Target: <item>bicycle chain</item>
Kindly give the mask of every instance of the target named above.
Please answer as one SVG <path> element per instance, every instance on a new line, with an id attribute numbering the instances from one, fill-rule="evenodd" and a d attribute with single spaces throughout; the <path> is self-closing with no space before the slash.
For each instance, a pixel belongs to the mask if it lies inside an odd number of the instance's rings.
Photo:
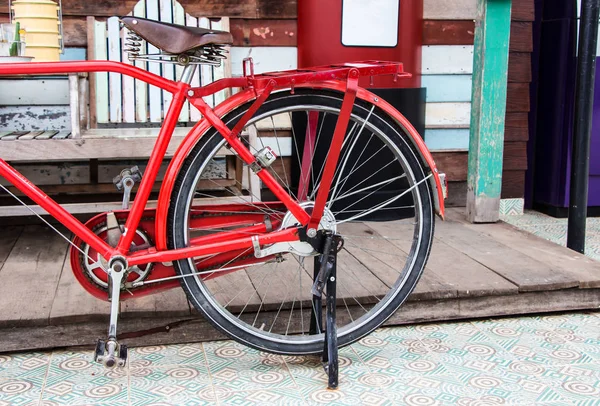
<path id="1" fill-rule="evenodd" d="M 88 281 L 101 290 L 108 293 L 108 288 L 97 284 L 89 275 L 86 269 L 86 259 L 80 251 L 79 256 L 81 270 Z M 221 216 L 224 217 L 224 215 L 219 213 L 204 212 L 192 216 L 192 218 L 209 217 L 217 217 Z M 202 271 L 208 271 L 215 270 L 230 264 L 227 261 L 207 268 L 203 268 Z M 91 229 L 96 235 L 98 231 L 107 225 L 106 221 L 104 221 L 99 223 Z M 254 254 L 251 253 L 238 259 L 239 261 L 254 257 Z M 144 221 L 155 221 L 154 217 L 141 218 L 140 223 Z M 143 287 L 143 285 L 134 287 L 126 289 L 133 292 Z M 142 231 L 147 238 L 150 244 L 154 244 L 149 235 L 144 231 Z M 127 219 L 117 219 L 119 225 L 124 225 Z M 85 250 L 86 243 L 82 241 L 82 243 L 79 247 L 83 252 Z M 148 279 L 152 272 L 151 271 L 145 279 Z M 256 209 L 257 214 L 261 212 Z"/>

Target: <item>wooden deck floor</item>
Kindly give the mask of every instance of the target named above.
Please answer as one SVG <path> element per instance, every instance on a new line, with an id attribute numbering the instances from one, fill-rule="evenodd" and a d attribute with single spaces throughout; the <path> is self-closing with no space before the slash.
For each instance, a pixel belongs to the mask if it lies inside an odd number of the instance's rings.
<path id="1" fill-rule="evenodd" d="M 408 302 L 387 323 L 400 324 L 411 322 L 486 317 L 515 314 L 598 308 L 600 304 L 600 263 L 549 242 L 525 233 L 507 224 L 473 225 L 466 223 L 461 210 L 450 210 L 448 222 L 436 222 L 436 237 L 427 268 Z M 89 295 L 77 284 L 70 269 L 66 242 L 47 227 L 26 226 L 0 228 L 0 352 L 54 347 L 90 345 L 105 333 L 110 305 Z M 221 338 L 219 334 L 193 310 L 180 288 L 159 294 L 123 302 L 119 328 L 131 344 L 171 343 Z M 344 265 L 351 272 L 368 272 L 370 276 L 362 279 L 363 283 L 345 287 L 340 296 L 351 295 L 365 301 L 380 291 L 386 291 L 388 282 L 385 267 L 372 260 Z M 401 236 L 400 231 L 382 223 L 377 223 L 371 228 L 387 236 Z M 378 246 L 379 262 L 384 264 L 386 247 Z M 370 269 L 361 269 L 367 262 Z M 360 260 L 361 251 L 354 255 Z"/>

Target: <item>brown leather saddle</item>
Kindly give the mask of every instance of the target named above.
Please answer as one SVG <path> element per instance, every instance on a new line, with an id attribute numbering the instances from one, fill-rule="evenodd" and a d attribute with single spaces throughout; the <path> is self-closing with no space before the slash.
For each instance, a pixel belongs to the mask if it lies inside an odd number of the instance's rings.
<path id="1" fill-rule="evenodd" d="M 233 37 L 229 32 L 212 30 L 203 28 L 190 27 L 167 23 L 131 16 L 121 17 L 121 20 L 128 29 L 134 32 L 149 43 L 165 52 L 172 54 L 181 54 L 206 45 L 225 45 L 233 43 Z"/>

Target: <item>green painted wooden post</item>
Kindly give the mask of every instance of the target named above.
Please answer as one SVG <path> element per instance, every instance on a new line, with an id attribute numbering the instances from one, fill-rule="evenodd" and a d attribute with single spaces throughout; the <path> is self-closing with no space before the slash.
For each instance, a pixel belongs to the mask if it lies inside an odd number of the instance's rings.
<path id="1" fill-rule="evenodd" d="M 495 222 L 499 220 L 499 211 L 502 181 L 502 172 L 508 64 L 511 10 L 511 0 L 477 0 L 478 4 L 475 37 L 471 124 L 468 169 L 467 215 L 470 222 Z"/>

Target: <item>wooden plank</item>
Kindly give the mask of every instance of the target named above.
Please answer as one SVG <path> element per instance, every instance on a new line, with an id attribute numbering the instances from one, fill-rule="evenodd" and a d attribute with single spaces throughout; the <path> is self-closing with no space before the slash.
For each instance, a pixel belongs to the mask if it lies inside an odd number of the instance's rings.
<path id="1" fill-rule="evenodd" d="M 92 114 L 92 123 L 109 123 L 109 86 L 108 73 L 102 72 L 98 73 L 93 73 L 95 88 L 94 94 L 95 110 Z M 94 21 L 94 49 L 93 54 L 95 59 L 100 60 L 107 60 L 107 46 L 106 39 L 107 32 L 105 23 Z M 94 119 L 94 114 L 95 113 L 95 122 Z"/>
<path id="2" fill-rule="evenodd" d="M 183 8 L 179 2 L 173 2 L 173 23 L 180 25 L 186 25 L 186 14 Z M 190 121 L 189 117 L 190 111 L 190 106 L 188 101 L 186 100 L 183 105 L 182 110 L 179 117 L 179 121 L 186 123 Z M 175 79 L 178 80 L 181 78 L 183 71 L 183 67 L 178 64 L 175 68 Z"/>
<path id="3" fill-rule="evenodd" d="M 233 46 L 297 46 L 297 20 L 289 19 L 281 20 L 265 19 L 255 20 L 231 18 L 230 21 L 230 30 L 234 39 Z"/>
<path id="4" fill-rule="evenodd" d="M 450 221 L 437 223 L 437 237 L 451 247 L 461 252 L 505 278 L 519 287 L 520 292 L 564 289 L 577 287 L 579 283 L 575 278 L 561 273 L 559 269 L 555 266 L 545 264 L 514 249 L 497 241 L 481 232 L 469 228 L 461 223 Z"/>
<path id="5" fill-rule="evenodd" d="M 527 52 L 514 52 L 510 51 L 509 56 L 508 81 L 511 82 L 528 83 L 532 81 L 531 64 L 531 54 Z"/>
<path id="6" fill-rule="evenodd" d="M 507 127 L 505 129 L 504 139 L 505 143 L 515 141 L 528 141 L 529 137 L 529 131 L 527 128 Z"/>
<path id="7" fill-rule="evenodd" d="M 0 228 L 0 270 L 1 270 L 5 260 L 7 259 L 16 242 L 23 231 L 23 227 L 17 226 L 8 226 Z"/>
<path id="8" fill-rule="evenodd" d="M 574 289 L 558 291 L 524 293 L 517 295 L 423 301 L 409 301 L 383 325 L 387 326 L 409 324 L 424 322 L 467 319 L 526 314 L 546 313 L 561 311 L 575 311 L 596 310 L 600 305 L 600 289 Z M 34 350 L 51 350 L 57 347 L 71 347 L 93 349 L 93 344 L 97 338 L 106 334 L 106 321 L 49 326 L 9 328 L 0 330 L 0 348 L 7 352 L 22 352 Z M 209 322 L 200 317 L 191 319 L 187 318 L 142 318 L 129 320 L 120 327 L 121 335 L 128 337 L 120 341 L 131 347 L 140 346 L 178 344 L 227 339 L 224 335 L 212 327 Z M 342 314 L 346 310 L 340 307 L 337 314 Z M 146 332 L 143 336 L 138 332 Z M 297 324 L 295 319 L 292 323 Z"/>
<path id="9" fill-rule="evenodd" d="M 140 80 L 135 79 L 135 121 L 141 123 L 145 123 L 149 121 L 148 112 L 148 84 Z M 145 17 L 146 13 L 145 9 L 146 5 L 145 0 L 140 0 L 133 9 L 133 15 L 137 17 Z M 135 66 L 142 69 L 147 70 L 148 64 L 144 61 L 135 61 Z M 141 52 L 147 53 L 147 44 L 143 41 L 141 48 Z"/>
<path id="10" fill-rule="evenodd" d="M 30 131 L 11 131 L 11 132 L 7 134 L 2 137 L 2 141 L 13 141 L 18 139 L 19 137 L 27 135 Z"/>
<path id="11" fill-rule="evenodd" d="M 222 62 L 223 69 L 223 73 L 225 78 L 232 78 L 231 51 L 231 46 L 226 46 L 226 58 Z M 229 17 L 222 17 L 221 20 L 221 29 L 225 31 L 231 31 L 230 25 L 230 21 Z M 225 100 L 226 99 L 232 96 L 233 89 L 227 87 L 224 91 Z"/>
<path id="12" fill-rule="evenodd" d="M 63 15 L 63 31 L 64 43 L 66 47 L 87 47 L 87 35 L 86 18 L 77 16 L 73 17 Z"/>
<path id="13" fill-rule="evenodd" d="M 533 22 L 514 22 L 514 20 L 511 24 L 510 42 L 509 49 L 515 52 L 526 52 L 530 53 L 533 52 Z"/>
<path id="14" fill-rule="evenodd" d="M 34 79 L 25 78 L 11 79 L 4 79 L 0 80 L 0 88 L 2 88 L 2 92 L 0 92 L 0 105 L 65 105 L 69 104 L 69 91 L 67 79 L 63 77 L 58 77 L 54 78 Z"/>
<path id="15" fill-rule="evenodd" d="M 257 18 L 267 18 L 271 19 L 286 18 L 293 19 L 297 18 L 297 0 L 256 0 L 257 6 Z"/>
<path id="16" fill-rule="evenodd" d="M 424 134 L 424 138 L 427 146 L 430 151 L 436 151 L 451 150 L 455 151 L 459 150 L 468 151 L 469 137 L 469 129 L 427 129 Z"/>
<path id="17" fill-rule="evenodd" d="M 135 318 L 140 317 L 152 317 L 187 316 L 191 314 L 190 309 L 185 292 L 181 288 L 176 288 L 154 294 L 126 300 L 121 303 L 122 316 Z"/>
<path id="18" fill-rule="evenodd" d="M 35 183 L 38 186 L 68 184 L 79 184 L 89 182 L 89 165 L 78 163 L 62 162 L 58 165 L 41 164 L 37 162 L 29 164 L 14 164 L 13 167 L 28 179 Z M 3 178 L 0 178 L 0 184 L 7 186 L 9 182 Z"/>
<path id="19" fill-rule="evenodd" d="M 65 259 L 68 244 L 52 230 L 47 227 L 37 226 L 26 226 L 5 262 L 0 273 L 3 282 L 0 286 L 0 296 L 3 302 L 0 308 L 0 325 L 16 325 L 21 324 L 34 325 L 47 324 L 56 288 Z"/>
<path id="20" fill-rule="evenodd" d="M 504 170 L 527 170 L 527 142 L 505 142 L 504 146 L 504 150 L 503 165 Z"/>
<path id="21" fill-rule="evenodd" d="M 97 87 L 96 74 L 92 73 L 89 76 L 89 127 L 93 128 L 97 127 L 97 102 L 96 91 Z M 93 16 L 89 16 L 86 18 L 87 36 L 88 44 L 87 48 L 88 54 L 88 59 L 93 60 L 97 60 L 95 47 L 96 37 L 95 39 L 96 31 L 96 21 Z"/>
<path id="22" fill-rule="evenodd" d="M 534 0 L 520 0 L 514 3 L 512 10 L 511 19 L 514 21 L 535 21 L 535 11 Z"/>
<path id="23" fill-rule="evenodd" d="M 485 0 L 478 0 L 477 27 L 475 37 L 475 48 L 473 88 L 473 106 L 471 114 L 471 128 L 468 182 L 467 208 L 471 222 L 494 222 L 498 220 L 501 189 L 504 124 L 499 118 L 506 117 L 506 89 L 508 65 L 508 50 L 510 31 L 510 13 L 512 0 L 491 1 Z"/>
<path id="24" fill-rule="evenodd" d="M 73 138 L 80 138 L 81 134 L 81 123 L 80 121 L 81 117 L 80 106 L 81 104 L 80 97 L 79 78 L 77 74 L 69 74 L 69 87 L 70 111 L 71 131 L 73 135 Z"/>
<path id="25" fill-rule="evenodd" d="M 425 274 L 442 286 L 455 291 L 455 297 L 466 297 L 508 295 L 519 293 L 517 286 L 465 255 L 452 248 L 436 238 L 427 265 Z M 370 222 L 366 225 L 380 235 L 388 237 L 387 241 L 406 251 L 407 247 L 411 246 L 413 233 L 412 232 L 413 226 L 405 221 L 391 221 L 389 222 Z M 437 287 L 434 292 L 439 292 L 441 288 Z M 437 297 L 425 297 L 430 300 Z M 391 264 L 398 266 L 397 262 Z M 389 248 L 382 251 L 390 251 Z M 378 240 L 380 244 L 384 243 Z"/>
<path id="26" fill-rule="evenodd" d="M 472 75 L 422 75 L 422 85 L 420 86 L 427 88 L 426 102 L 471 102 L 472 80 Z"/>
<path id="27" fill-rule="evenodd" d="M 161 122 L 163 115 L 162 102 L 163 98 L 161 89 L 155 86 L 149 86 L 149 91 L 148 95 L 149 99 L 149 104 L 150 122 Z M 158 0 L 146 0 L 146 18 L 159 21 L 160 20 Z M 161 64 L 155 63 L 148 63 L 148 71 L 161 76 Z M 155 54 L 159 52 L 159 49 L 148 43 L 148 54 Z"/>
<path id="28" fill-rule="evenodd" d="M 213 76 L 213 68 L 208 65 L 201 65 L 200 69 L 201 71 L 200 77 L 201 82 L 201 86 L 206 86 L 214 81 Z M 198 27 L 203 28 L 210 29 L 210 21 L 207 17 L 198 18 Z M 215 100 L 214 94 L 203 97 L 203 100 L 211 107 L 215 106 L 214 98 Z M 195 108 L 192 110 L 196 110 Z"/>
<path id="29" fill-rule="evenodd" d="M 135 107 L 136 103 L 135 90 L 135 79 L 126 75 L 122 75 L 122 98 L 121 102 L 122 108 L 122 121 L 125 123 L 135 123 Z M 128 49 L 123 45 L 121 51 L 121 62 L 131 65 L 135 64 L 129 60 L 128 53 L 124 50 Z M 120 33 L 122 44 L 126 43 L 127 29 L 121 29 Z"/>
<path id="30" fill-rule="evenodd" d="M 66 131 L 60 131 L 58 132 L 53 135 L 51 134 L 55 132 L 47 132 L 43 134 L 36 138 L 36 139 L 41 140 L 39 139 L 44 139 L 61 140 L 69 138 L 72 132 L 64 130 Z"/>
<path id="31" fill-rule="evenodd" d="M 71 268 L 70 261 L 70 254 L 67 254 L 64 263 L 50 312 L 49 319 L 49 324 L 89 322 L 93 320 L 104 321 L 110 312 L 110 302 L 96 298 L 86 291 L 79 283 L 76 279 Z"/>
<path id="32" fill-rule="evenodd" d="M 504 222 L 482 226 L 469 224 L 461 210 L 452 209 L 448 211 L 449 219 L 463 223 L 469 229 L 486 234 L 498 242 L 550 266 L 559 268 L 561 274 L 571 275 L 579 281 L 579 288 L 600 288 L 600 274 L 598 270 L 598 262 L 586 256 L 544 239 L 538 237 Z"/>
<path id="33" fill-rule="evenodd" d="M 117 123 L 122 123 L 122 87 L 121 74 L 113 72 L 109 73 L 109 116 L 110 122 Z M 120 22 L 118 17 L 112 17 L 107 20 L 108 44 L 108 60 L 121 62 L 122 54 L 120 44 L 121 43 Z"/>
<path id="34" fill-rule="evenodd" d="M 84 137 L 85 141 L 70 139 L 54 139 L 44 142 L 42 149 L 38 140 L 28 140 L 7 142 L 0 152 L 0 157 L 8 161 L 32 161 L 36 160 L 53 161 L 96 159 L 123 159 L 148 158 L 153 149 L 156 139 L 146 136 L 117 139 L 116 137 L 92 138 Z M 178 136 L 173 139 L 168 148 L 167 157 L 171 157 L 184 137 Z"/>
<path id="35" fill-rule="evenodd" d="M 462 151 L 460 152 L 434 152 L 433 157 L 440 172 L 445 173 L 449 181 L 463 181 L 467 179 L 467 169 L 468 151 Z"/>
<path id="36" fill-rule="evenodd" d="M 399 277 L 407 258 L 406 252 L 410 250 L 411 242 L 407 240 L 412 238 L 412 231 L 410 225 L 405 222 L 399 221 L 394 223 L 394 235 L 388 233 L 388 228 L 382 228 L 373 223 L 347 223 L 340 225 L 339 230 L 342 234 L 348 236 L 345 240 L 345 247 L 348 252 L 363 264 L 367 264 L 372 273 L 389 287 L 394 285 Z M 429 269 L 426 269 L 411 296 L 413 300 L 430 300 L 457 297 L 457 292 L 456 288 L 436 278 Z M 397 240 L 383 239 L 383 235 Z"/>
<path id="37" fill-rule="evenodd" d="M 426 111 L 425 122 L 426 128 L 469 128 L 470 124 L 471 104 L 472 103 L 465 102 L 461 103 L 426 103 Z"/>
<path id="38" fill-rule="evenodd" d="M 169 23 L 173 23 L 173 12 L 172 8 L 173 4 L 173 0 L 158 0 L 159 13 L 161 22 Z M 175 80 L 175 73 L 173 64 L 162 64 L 161 68 L 162 70 L 162 76 L 167 79 L 171 80 Z M 162 91 L 163 108 L 165 116 L 171 103 L 172 99 L 172 94 L 166 91 Z"/>
<path id="39" fill-rule="evenodd" d="M 115 202 L 76 203 L 69 203 L 61 204 L 61 207 L 72 214 L 88 214 L 101 213 L 111 211 L 121 210 L 122 205 L 122 201 Z M 6 217 L 31 216 L 32 214 L 30 210 L 22 205 L 16 206 L 0 206 L 0 217 Z M 226 197 L 219 199 L 213 199 L 209 202 L 212 204 L 248 203 L 246 200 L 235 197 Z M 28 207 L 38 214 L 43 215 L 48 214 L 40 206 L 32 205 Z M 147 204 L 146 208 L 157 208 L 157 201 L 150 200 Z"/>
<path id="40" fill-rule="evenodd" d="M 528 113 L 523 113 L 507 112 L 505 122 L 506 127 L 515 128 L 528 128 L 529 122 Z"/>
<path id="41" fill-rule="evenodd" d="M 254 301 L 254 306 L 248 306 L 247 310 L 258 311 L 259 305 L 261 311 L 276 310 L 284 303 L 286 308 L 290 308 L 294 303 L 294 310 L 299 311 L 301 301 L 304 312 L 310 315 L 311 302 L 312 296 L 310 289 L 313 283 L 312 277 L 313 273 L 313 258 L 307 257 L 302 264 L 286 254 L 284 262 L 254 267 L 246 269 L 246 273 L 252 284 L 251 292 L 256 292 L 254 296 L 257 300 Z M 228 290 L 239 291 L 239 289 L 232 286 Z"/>
<path id="42" fill-rule="evenodd" d="M 247 306 L 256 309 L 260 303 L 260 297 L 255 293 L 256 291 L 245 269 L 240 271 L 234 272 L 206 281 L 207 288 L 215 297 L 217 302 L 224 306 L 232 311 L 240 311 Z M 194 312 L 193 306 L 191 311 Z"/>
<path id="43" fill-rule="evenodd" d="M 431 45 L 422 47 L 422 75 L 439 74 L 473 74 L 473 57 L 474 47 L 467 45 Z"/>
<path id="44" fill-rule="evenodd" d="M 460 21 L 454 20 L 425 20 L 423 23 L 423 45 L 474 45 L 474 36 L 475 26 L 473 20 Z"/>
<path id="45" fill-rule="evenodd" d="M 35 137 L 35 139 L 39 140 L 43 140 L 52 138 L 54 136 L 60 132 L 56 130 L 52 130 L 54 131 L 44 131 L 40 133 L 38 133 Z"/>
<path id="46" fill-rule="evenodd" d="M 255 66 L 255 73 L 260 73 L 284 70 L 297 69 L 297 48 L 293 47 L 231 47 L 232 76 L 241 76 L 243 73 L 242 64 L 242 60 L 250 55 L 253 58 Z"/>
<path id="47" fill-rule="evenodd" d="M 23 140 L 29 140 L 33 139 L 39 135 L 40 135 L 44 132 L 42 131 L 33 131 L 18 137 L 18 139 Z"/>
<path id="48" fill-rule="evenodd" d="M 523 198 L 525 193 L 525 178 L 526 172 L 522 170 L 520 171 L 503 171 L 502 188 L 502 192 L 501 196 L 503 199 L 510 198 Z"/>
<path id="49" fill-rule="evenodd" d="M 43 130 L 52 129 L 66 129 L 70 128 L 70 112 L 69 106 L 0 106 L 0 122 L 9 123 L 6 127 L 11 126 L 6 130 L 21 131 Z"/>
<path id="50" fill-rule="evenodd" d="M 441 2 L 437 0 L 423 0 L 423 18 L 427 20 L 430 19 L 437 20 L 471 20 L 475 19 L 477 7 L 477 3 L 476 0 L 449 0 Z"/>
<path id="51" fill-rule="evenodd" d="M 248 0 L 241 2 L 234 0 L 223 0 L 216 2 L 209 0 L 181 0 L 180 2 L 187 11 L 193 15 L 203 15 L 207 17 L 216 18 L 226 15 L 239 18 L 275 18 L 296 19 L 296 0 L 287 0 L 283 2 L 268 0 Z M 127 15 L 137 4 L 139 0 L 104 0 L 97 2 L 90 2 L 82 0 L 75 0 L 63 3 L 63 17 L 84 17 L 89 16 L 106 17 Z M 8 9 L 0 7 L 0 14 Z"/>
<path id="52" fill-rule="evenodd" d="M 211 21 L 211 29 L 219 31 L 229 31 L 229 19 L 226 17 L 224 17 L 217 21 Z M 225 70 L 224 63 L 227 61 L 223 61 L 220 66 L 213 67 L 213 81 L 216 81 L 225 78 Z M 225 92 L 224 90 L 214 94 L 214 100 L 216 106 L 223 102 L 226 98 Z"/>
<path id="53" fill-rule="evenodd" d="M 530 102 L 529 83 L 509 83 L 507 87 L 506 112 L 528 112 L 530 109 Z"/>
<path id="54" fill-rule="evenodd" d="M 201 119 L 201 115 L 198 109 L 194 107 L 186 101 L 185 107 L 189 108 L 189 116 L 191 122 L 197 122 Z M 199 87 L 201 84 L 201 75 L 204 74 L 204 71 L 200 65 L 196 70 L 191 82 L 191 87 Z M 186 25 L 193 27 L 198 27 L 198 19 L 187 14 L 186 15 Z"/>

